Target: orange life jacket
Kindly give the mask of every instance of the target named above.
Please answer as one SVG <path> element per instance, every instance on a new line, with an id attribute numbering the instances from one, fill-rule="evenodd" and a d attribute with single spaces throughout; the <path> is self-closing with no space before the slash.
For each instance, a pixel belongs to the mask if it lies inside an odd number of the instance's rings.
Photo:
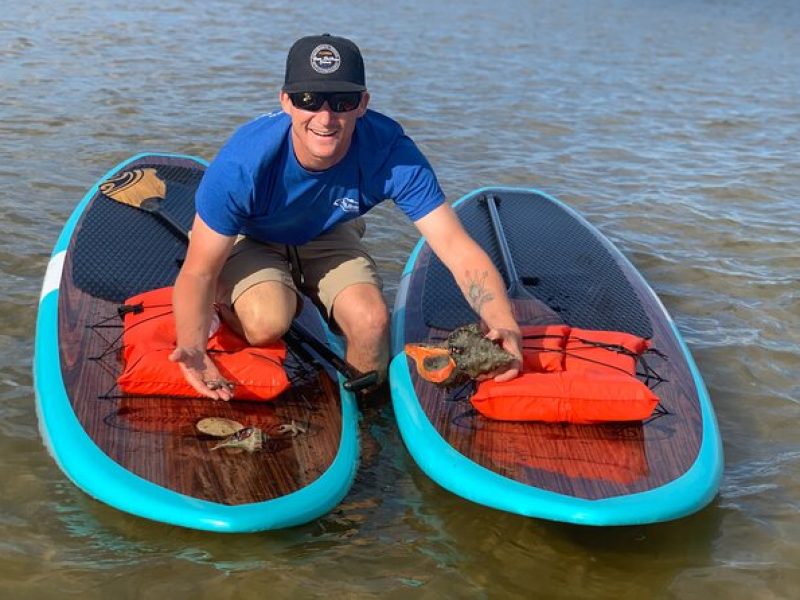
<path id="1" fill-rule="evenodd" d="M 650 416 L 660 400 L 653 391 L 635 377 L 637 359 L 650 347 L 647 340 L 624 332 L 597 331 L 551 325 L 523 327 L 523 374 L 508 382 L 498 383 L 491 380 L 481 382 L 470 401 L 481 414 L 492 419 L 505 420 L 585 423 L 642 420 Z"/>
<path id="2" fill-rule="evenodd" d="M 197 397 L 198 393 L 187 383 L 179 366 L 168 358 L 176 344 L 175 320 L 172 310 L 172 287 L 165 287 L 134 296 L 125 302 L 123 344 L 124 369 L 117 381 L 122 392 L 128 395 Z M 223 378 L 234 383 L 234 398 L 238 400 L 271 400 L 289 387 L 288 377 L 282 366 L 286 356 L 286 347 L 282 341 L 263 347 L 253 347 L 231 330 L 224 322 L 209 338 L 207 350 Z"/>
<path id="3" fill-rule="evenodd" d="M 615 369 L 619 372 L 635 376 L 637 359 L 651 346 L 649 341 L 629 333 L 610 331 L 600 331 L 572 328 L 566 340 L 564 358 L 564 366 L 566 371 L 588 371 L 599 368 L 601 370 Z"/>
<path id="4" fill-rule="evenodd" d="M 523 346 L 523 370 L 534 372 L 552 372 L 564 370 L 564 353 L 566 344 L 571 328 L 566 325 L 547 325 L 543 326 L 525 326 L 521 327 Z"/>

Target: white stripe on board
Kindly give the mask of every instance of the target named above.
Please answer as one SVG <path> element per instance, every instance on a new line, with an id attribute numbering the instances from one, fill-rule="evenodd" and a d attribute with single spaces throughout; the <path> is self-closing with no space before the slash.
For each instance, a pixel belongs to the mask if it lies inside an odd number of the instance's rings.
<path id="1" fill-rule="evenodd" d="M 60 282 L 66 253 L 66 249 L 52 256 L 48 264 L 44 279 L 40 298 L 40 302 L 50 293 L 58 289 Z"/>

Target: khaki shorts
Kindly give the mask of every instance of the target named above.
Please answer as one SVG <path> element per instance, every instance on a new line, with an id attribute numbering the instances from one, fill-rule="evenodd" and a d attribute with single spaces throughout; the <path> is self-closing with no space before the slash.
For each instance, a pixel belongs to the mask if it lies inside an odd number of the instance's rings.
<path id="1" fill-rule="evenodd" d="M 279 281 L 298 294 L 298 314 L 302 307 L 302 294 L 309 296 L 328 320 L 332 323 L 333 304 L 338 294 L 348 286 L 359 283 L 370 283 L 382 290 L 382 282 L 373 259 L 368 255 L 361 240 L 366 230 L 366 225 L 362 217 L 339 225 L 304 245 L 292 246 L 276 243 L 262 243 L 240 235 L 220 275 L 216 301 L 232 307 L 236 300 L 250 287 L 263 282 Z"/>

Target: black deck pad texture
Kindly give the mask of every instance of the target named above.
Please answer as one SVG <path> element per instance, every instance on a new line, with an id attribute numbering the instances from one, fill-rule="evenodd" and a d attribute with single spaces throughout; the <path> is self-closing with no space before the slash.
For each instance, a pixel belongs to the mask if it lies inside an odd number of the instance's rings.
<path id="1" fill-rule="evenodd" d="M 98 192 L 81 221 L 74 244 L 73 275 L 76 286 L 93 296 L 116 302 L 122 302 L 132 296 L 145 291 L 174 284 L 187 247 L 186 241 L 158 218 L 148 212 L 114 201 Z M 195 212 L 194 196 L 204 171 L 202 164 L 195 167 L 138 162 L 126 168 L 155 168 L 159 177 L 166 183 L 166 196 L 161 208 L 189 231 Z M 115 248 L 113 253 L 108 253 L 108 248 Z"/>
<path id="2" fill-rule="evenodd" d="M 510 191 L 499 189 L 483 191 L 495 196 L 502 225 L 516 269 L 525 289 L 558 313 L 567 325 L 589 329 L 621 331 L 647 338 L 652 337 L 652 326 L 638 297 L 615 258 L 593 231 L 559 204 L 540 194 L 530 191 Z M 437 257 L 433 256 L 427 270 L 422 301 L 423 315 L 428 326 L 448 330 L 479 320 L 461 293 L 449 271 Z M 503 276 L 507 286 L 511 283 L 505 271 L 486 203 L 472 198 L 459 205 L 456 210 L 465 228 L 488 254 Z"/>

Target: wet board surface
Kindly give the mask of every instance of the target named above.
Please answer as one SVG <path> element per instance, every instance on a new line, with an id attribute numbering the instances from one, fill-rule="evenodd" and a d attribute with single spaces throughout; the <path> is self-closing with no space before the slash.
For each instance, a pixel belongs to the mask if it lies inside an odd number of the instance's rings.
<path id="1" fill-rule="evenodd" d="M 693 361 L 669 315 L 641 275 L 605 237 L 568 206 L 538 191 L 509 188 L 485 188 L 471 193 L 454 205 L 466 229 L 490 256 L 510 285 L 484 196 L 491 193 L 497 200 L 499 216 L 518 275 L 530 299 L 520 294 L 511 298 L 515 316 L 521 325 L 545 323 L 552 314 L 568 325 L 590 329 L 623 331 L 648 338 L 664 357 L 647 357 L 650 364 L 664 380 L 653 387 L 661 401 L 656 413 L 646 421 L 589 425 L 493 421 L 477 413 L 469 403 L 470 386 L 444 389 L 419 378 L 414 363 L 401 351 L 405 343 L 440 343 L 453 328 L 479 320 L 462 296 L 449 272 L 422 239 L 408 261 L 398 293 L 393 320 L 392 398 L 400 430 L 407 448 L 425 473 L 448 490 L 476 502 L 507 511 L 559 521 L 596 525 L 622 525 L 670 520 L 701 509 L 716 495 L 722 470 L 721 443 L 714 413 L 705 387 Z"/>
<path id="2" fill-rule="evenodd" d="M 341 387 L 338 376 L 308 354 L 289 350 L 285 368 L 293 385 L 272 402 L 216 401 L 205 399 L 154 397 L 124 397 L 115 384 L 121 369 L 122 322 L 116 309 L 126 298 L 147 290 L 173 284 L 186 250 L 185 241 L 154 215 L 109 199 L 99 189 L 101 182 L 134 169 L 153 169 L 167 187 L 162 209 L 187 230 L 194 216 L 194 192 L 207 165 L 199 158 L 143 153 L 113 168 L 89 191 L 66 224 L 54 250 L 44 282 L 37 325 L 34 372 L 40 430 L 47 447 L 66 475 L 86 493 L 116 508 L 151 519 L 194 528 L 225 532 L 273 529 L 307 522 L 331 510 L 345 495 L 354 478 L 358 454 L 355 399 Z M 200 433 L 195 424 L 204 417 L 225 417 L 261 429 L 269 436 L 262 450 L 251 454 L 241 449 L 210 450 L 220 440 Z M 309 300 L 299 320 L 316 337 L 337 349 L 337 344 Z M 293 423 L 305 430 L 294 437 L 281 432 L 281 426 Z"/>

